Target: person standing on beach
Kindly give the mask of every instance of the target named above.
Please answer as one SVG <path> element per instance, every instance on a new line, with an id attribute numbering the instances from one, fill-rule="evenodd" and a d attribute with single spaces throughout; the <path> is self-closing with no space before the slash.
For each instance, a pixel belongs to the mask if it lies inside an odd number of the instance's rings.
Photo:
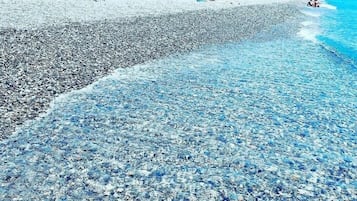
<path id="1" fill-rule="evenodd" d="M 307 4 L 307 6 L 314 7 L 320 7 L 320 2 L 317 0 L 310 0 Z"/>
<path id="2" fill-rule="evenodd" d="M 307 3 L 307 7 L 308 6 L 314 7 L 314 3 L 313 0 L 311 0 Z"/>
<path id="3" fill-rule="evenodd" d="M 319 7 L 320 2 L 318 0 L 314 0 L 314 7 Z"/>

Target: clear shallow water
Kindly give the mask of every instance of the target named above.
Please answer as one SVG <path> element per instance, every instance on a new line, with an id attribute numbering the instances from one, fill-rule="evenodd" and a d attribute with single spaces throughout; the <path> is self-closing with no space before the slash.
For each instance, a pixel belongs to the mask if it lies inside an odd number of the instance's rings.
<path id="1" fill-rule="evenodd" d="M 357 69 L 319 45 L 298 39 L 292 38 L 259 43 L 249 42 L 208 47 L 189 54 L 172 57 L 127 69 L 120 69 L 114 74 L 86 88 L 56 99 L 50 111 L 43 118 L 29 123 L 18 131 L 18 135 L 0 144 L 0 199 L 16 198 L 43 199 L 54 197 L 60 200 L 77 199 L 128 199 L 155 200 L 160 198 L 182 200 L 231 200 L 256 198 L 280 200 L 288 198 L 304 200 L 323 199 L 351 200 L 356 199 L 357 185 L 356 134 L 357 128 Z M 311 59 L 302 56 L 307 51 L 317 56 Z"/>
<path id="2" fill-rule="evenodd" d="M 289 198 L 295 200 L 357 200 L 357 69 L 354 64 L 356 53 L 354 19 L 348 16 L 354 15 L 353 2 L 346 6 L 328 1 L 338 9 L 308 9 L 309 14 L 316 16 L 302 23 L 304 31 L 299 34 L 311 40 L 317 35 L 315 43 L 297 38 L 289 38 L 264 42 L 248 42 L 207 47 L 192 53 L 172 57 L 127 69 L 122 69 L 84 89 L 57 98 L 48 113 L 18 130 L 18 135 L 0 143 L 0 200 L 10 200 L 24 198 L 32 200 L 45 200 L 51 198 L 62 200 L 107 199 L 111 200 L 124 199 L 156 200 L 160 198 L 167 200 L 233 200 L 259 198 L 266 200 L 283 200 Z"/>

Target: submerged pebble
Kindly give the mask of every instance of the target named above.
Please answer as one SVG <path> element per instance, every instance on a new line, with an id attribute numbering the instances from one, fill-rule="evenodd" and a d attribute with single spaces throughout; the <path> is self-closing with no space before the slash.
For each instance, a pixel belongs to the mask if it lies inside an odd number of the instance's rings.
<path id="1" fill-rule="evenodd" d="M 287 37 L 282 39 L 255 41 L 210 46 L 194 52 L 124 69 L 119 69 L 113 74 L 81 90 L 57 98 L 46 115 L 21 127 L 15 135 L 0 143 L 0 200 L 44 200 L 51 198 L 62 200 L 285 200 L 356 200 L 356 146 L 354 133 L 356 129 L 356 74 L 346 63 L 333 57 L 318 45 Z M 110 30 L 101 31 L 107 24 L 94 24 L 86 26 L 68 26 L 62 29 L 71 32 L 70 36 L 81 38 L 83 34 L 75 34 L 75 30 L 86 33 L 86 29 L 99 29 L 101 35 L 117 33 L 121 24 L 110 24 Z M 144 46 L 132 47 L 125 46 L 133 57 L 126 64 L 131 65 L 142 60 L 134 52 L 162 46 L 149 45 L 155 40 L 147 40 Z M 92 70 L 102 75 L 96 66 L 117 65 L 96 58 L 83 65 L 88 65 L 88 80 Z M 86 48 L 79 46 L 79 62 L 85 62 L 96 48 Z M 189 32 L 192 18 L 183 15 L 183 25 L 190 25 L 181 31 L 190 35 L 200 33 L 194 29 Z M 113 42 L 94 37 L 93 44 L 115 46 L 117 38 L 109 37 Z M 69 90 L 74 82 L 83 82 L 73 78 L 58 83 Z M 156 23 L 140 24 L 140 18 L 137 22 L 143 31 L 149 32 Z M 317 57 L 301 64 L 301 55 L 307 52 Z M 55 54 L 73 56 L 67 48 L 71 44 L 67 44 Z M 200 37 L 187 37 L 187 44 L 195 44 Z M 175 44 L 174 38 L 168 38 L 164 44 Z M 33 37 L 34 31 L 17 33 Z M 74 67 L 62 71 L 70 73 L 79 69 Z M 12 38 L 13 31 L 7 30 L 5 36 Z M 133 41 L 141 39 L 131 34 L 122 37 L 134 37 Z M 267 6 L 269 13 L 278 8 Z M 228 36 L 218 43 L 237 37 Z M 163 28 L 173 28 L 168 21 Z M 232 34 L 233 30 L 221 29 L 228 34 Z M 317 99 L 323 92 L 325 101 Z M 226 21 L 235 24 L 235 18 Z M 16 83 L 6 84 L 14 88 Z M 348 93 L 340 92 L 343 87 Z M 136 27 L 132 24 L 124 28 Z M 69 65 L 58 63 L 61 67 Z M 190 45 L 182 47 L 189 49 Z M 253 29 L 246 32 L 258 31 Z"/>

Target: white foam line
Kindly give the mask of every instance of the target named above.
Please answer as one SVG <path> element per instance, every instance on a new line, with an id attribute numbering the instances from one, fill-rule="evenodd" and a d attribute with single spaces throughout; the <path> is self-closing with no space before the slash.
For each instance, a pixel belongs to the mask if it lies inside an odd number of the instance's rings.
<path id="1" fill-rule="evenodd" d="M 325 3 L 323 3 L 319 5 L 321 6 L 319 7 L 328 9 L 332 10 L 336 10 L 337 8 L 338 7 Z"/>
<path id="2" fill-rule="evenodd" d="M 133 66 L 129 68 L 119 68 L 115 70 L 110 74 L 80 89 L 74 90 L 61 94 L 53 99 L 49 104 L 49 106 L 44 112 L 40 113 L 38 117 L 34 118 L 35 119 L 25 121 L 22 125 L 16 127 L 14 131 L 9 139 L 16 138 L 21 131 L 26 128 L 31 127 L 31 125 L 35 124 L 48 116 L 52 113 L 59 108 L 64 107 L 71 104 L 71 102 L 79 101 L 75 97 L 81 94 L 88 94 L 95 93 L 97 89 L 102 90 L 99 86 L 104 82 L 111 80 L 124 80 L 126 81 L 143 79 L 148 80 L 155 80 L 161 73 L 158 71 L 162 71 L 162 68 L 149 68 L 148 66 L 154 65 L 161 60 L 153 60 L 155 61 L 150 61 L 146 63 Z"/>
<path id="3" fill-rule="evenodd" d="M 305 29 L 307 28 L 303 28 L 296 34 L 300 37 L 306 40 L 312 41 L 312 42 L 316 43 L 317 41 L 316 36 L 318 35 L 319 31 L 315 30 Z"/>
<path id="4" fill-rule="evenodd" d="M 302 13 L 308 16 L 314 17 L 317 18 L 321 16 L 321 13 L 316 10 L 317 9 L 319 8 L 307 8 L 310 10 L 303 10 Z M 313 9 L 315 10 L 312 10 Z"/>
<path id="5" fill-rule="evenodd" d="M 312 21 L 305 21 L 301 23 L 302 25 L 302 29 L 301 27 L 300 31 L 296 34 L 300 37 L 306 40 L 308 40 L 316 43 L 317 41 L 316 36 L 321 33 L 320 32 L 319 26 L 316 22 Z"/>
<path id="6" fill-rule="evenodd" d="M 317 26 L 317 23 L 316 23 L 312 21 L 305 21 L 301 23 L 303 26 Z"/>

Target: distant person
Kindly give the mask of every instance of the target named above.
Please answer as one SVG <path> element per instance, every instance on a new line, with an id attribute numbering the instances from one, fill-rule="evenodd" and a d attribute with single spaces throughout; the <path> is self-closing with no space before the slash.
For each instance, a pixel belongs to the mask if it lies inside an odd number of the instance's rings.
<path id="1" fill-rule="evenodd" d="M 312 7 L 320 7 L 320 2 L 317 0 L 310 0 L 307 4 L 307 6 Z"/>
<path id="2" fill-rule="evenodd" d="M 319 7 L 320 6 L 320 2 L 318 0 L 314 0 L 314 7 Z"/>
<path id="3" fill-rule="evenodd" d="M 314 7 L 314 3 L 313 0 L 310 0 L 307 4 L 307 6 Z"/>

